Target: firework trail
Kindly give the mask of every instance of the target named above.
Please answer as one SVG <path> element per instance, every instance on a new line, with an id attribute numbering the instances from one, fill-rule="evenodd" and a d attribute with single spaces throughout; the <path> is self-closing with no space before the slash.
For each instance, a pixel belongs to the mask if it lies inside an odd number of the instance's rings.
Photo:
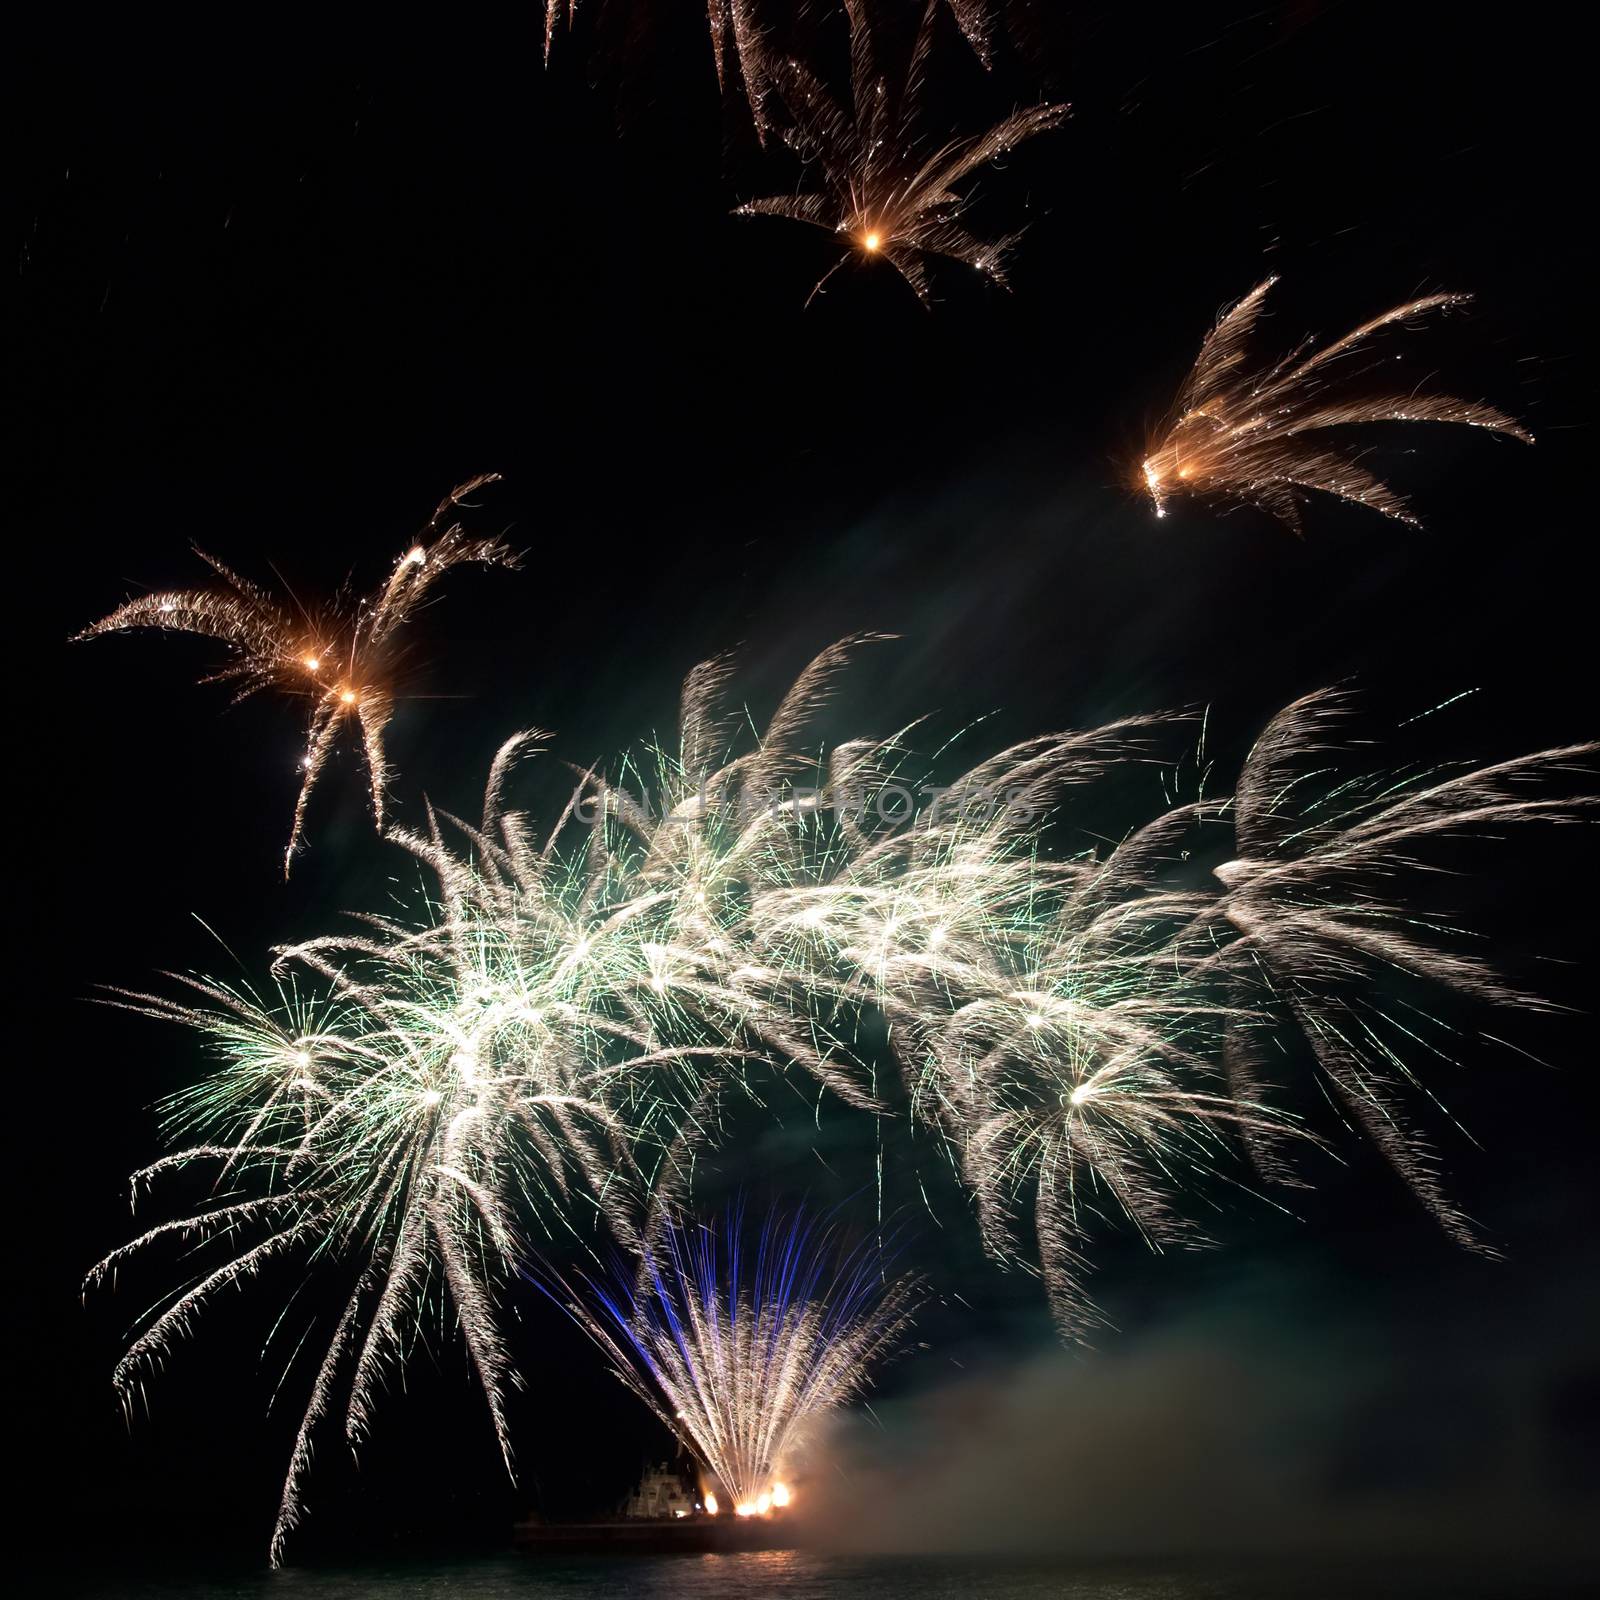
<path id="1" fill-rule="evenodd" d="M 1434 1100 L 1411 1064 L 1414 1056 L 1445 1053 L 1421 1036 L 1428 1014 L 1402 1002 L 1385 1001 L 1398 979 L 1412 979 L 1498 1005 L 1549 1010 L 1547 1003 L 1506 983 L 1487 960 L 1460 952 L 1461 931 L 1429 917 L 1397 896 L 1401 875 L 1439 870 L 1428 851 L 1439 843 L 1495 837 L 1514 823 L 1582 821 L 1593 809 L 1594 743 L 1550 749 L 1480 767 L 1339 775 L 1340 730 L 1351 713 L 1351 697 L 1343 691 L 1324 689 L 1280 711 L 1259 737 L 1244 763 L 1232 800 L 1221 808 L 1232 820 L 1236 854 L 1214 870 L 1223 891 L 1214 908 L 1201 914 L 1219 947 L 1193 970 L 1196 979 L 1226 971 L 1256 1012 L 1229 1033 L 1227 1063 L 1234 1095 L 1259 1095 L 1271 1015 L 1285 1014 L 1310 1046 L 1314 1063 L 1336 1101 L 1453 1238 L 1472 1249 L 1484 1249 L 1470 1222 L 1446 1197 L 1429 1144 L 1406 1115 L 1407 1093 Z M 1552 793 L 1552 784 L 1574 777 L 1587 778 L 1590 793 Z"/>
<path id="2" fill-rule="evenodd" d="M 1380 422 L 1438 422 L 1485 428 L 1531 443 L 1533 437 L 1518 421 L 1485 404 L 1395 387 L 1392 377 L 1371 358 L 1368 345 L 1381 332 L 1468 303 L 1470 295 L 1446 293 L 1425 296 L 1394 307 L 1319 349 L 1307 339 L 1270 366 L 1250 362 L 1246 347 L 1274 279 L 1269 277 L 1223 314 L 1204 341 L 1195 364 L 1142 461 L 1143 484 L 1160 516 L 1171 499 L 1186 495 L 1225 506 L 1253 503 L 1300 533 L 1299 491 L 1317 491 L 1368 507 L 1396 520 L 1417 524 L 1404 499 L 1360 463 L 1360 452 L 1332 430 Z"/>
<path id="3" fill-rule="evenodd" d="M 989 0 L 947 0 L 950 13 L 980 62 L 987 68 L 993 64 L 993 20 L 990 14 Z"/>
<path id="4" fill-rule="evenodd" d="M 735 71 L 743 87 L 757 136 L 764 143 L 771 127 L 766 108 L 769 86 L 766 74 L 762 35 L 757 25 L 751 0 L 706 0 L 718 85 L 725 88 L 729 78 Z"/>
<path id="5" fill-rule="evenodd" d="M 764 142 L 771 128 L 766 109 L 768 86 L 765 70 L 764 32 L 759 25 L 753 0 L 705 0 L 706 22 L 718 86 L 725 91 L 733 81 L 742 89 L 758 139 Z M 645 0 L 620 5 L 597 0 L 593 8 L 601 24 L 624 38 L 621 49 L 649 44 L 658 9 Z M 545 0 L 543 49 L 546 66 L 550 62 L 558 30 L 572 31 L 581 8 L 578 0 Z"/>
<path id="6" fill-rule="evenodd" d="M 367 770 L 372 809 L 380 831 L 384 824 L 389 771 L 382 738 L 397 700 L 407 626 L 447 571 L 464 563 L 515 568 L 518 560 L 500 539 L 468 539 L 459 523 L 445 521 L 476 490 L 499 479 L 490 473 L 458 486 L 439 506 L 417 540 L 400 556 L 387 580 L 374 594 L 308 611 L 296 601 L 283 602 L 203 552 L 198 552 L 223 581 L 218 589 L 159 592 L 128 602 L 75 636 L 79 640 L 142 628 L 188 633 L 216 640 L 227 646 L 231 661 L 202 680 L 236 683 L 239 699 L 264 689 L 311 702 L 302 774 L 285 859 L 286 876 L 300 841 L 309 798 L 336 746 L 353 731 Z"/>
<path id="7" fill-rule="evenodd" d="M 752 1264 L 745 1256 L 742 1212 L 735 1210 L 722 1229 L 692 1221 L 669 1223 L 648 1252 L 635 1279 L 609 1284 L 587 1276 L 579 1293 L 555 1279 L 540 1283 L 612 1360 L 616 1374 L 685 1446 L 710 1481 L 701 1486 L 708 1513 L 724 1505 L 740 1516 L 762 1515 L 789 1504 L 794 1471 L 819 1420 L 864 1393 L 872 1366 L 891 1355 L 911 1321 L 916 1295 L 913 1279 L 888 1277 L 876 1247 L 843 1245 L 836 1231 L 799 1214 L 791 1220 L 766 1219 Z"/>
<path id="8" fill-rule="evenodd" d="M 762 947 L 833 994 L 884 1013 L 915 1121 L 940 1135 L 976 1205 L 985 1246 L 1001 1262 L 1034 1261 L 1064 1337 L 1084 1339 L 1101 1321 L 1083 1289 L 1094 1226 L 1123 1217 L 1154 1247 L 1205 1244 L 1179 1206 L 1186 1193 L 1219 1179 L 1245 1185 L 1234 1169 L 1243 1154 L 1266 1179 L 1299 1184 L 1285 1152 L 1317 1137 L 1292 1114 L 1273 1105 L 1264 1056 L 1281 1057 L 1287 1032 L 1303 1034 L 1337 1099 L 1455 1238 L 1470 1244 L 1472 1231 L 1444 1195 L 1425 1142 L 1406 1127 L 1396 1089 L 1419 1087 L 1405 1051 L 1418 1048 L 1420 1015 L 1386 1016 L 1384 997 L 1396 969 L 1497 1004 L 1539 1004 L 1498 978 L 1488 962 L 1459 953 L 1460 931 L 1428 921 L 1396 896 L 1393 879 L 1426 840 L 1494 832 L 1509 822 L 1576 819 L 1593 801 L 1548 793 L 1551 783 L 1583 770 L 1595 747 L 1565 747 L 1466 772 L 1374 773 L 1307 786 L 1329 771 L 1329 732 L 1344 698 L 1330 691 L 1286 709 L 1261 736 L 1240 773 L 1236 794 L 1170 806 L 1109 849 L 1063 858 L 1042 853 L 1044 827 L 1083 785 L 1152 756 L 1150 739 L 1175 719 L 1151 717 L 1031 741 L 985 761 L 917 814 L 869 839 L 856 825 L 853 852 L 828 882 L 771 888 L 757 910 Z M 836 762 L 884 783 L 894 776 L 894 746 L 860 742 L 834 753 Z M 1232 825 L 1235 853 L 1205 882 L 1187 866 Z"/>
<path id="9" fill-rule="evenodd" d="M 795 40 L 796 25 L 805 22 L 804 10 L 764 19 L 756 0 L 706 0 L 706 22 L 718 88 L 726 93 L 732 86 L 741 91 L 759 142 L 764 145 L 774 128 L 769 102 L 773 88 L 771 62 L 779 52 L 774 36 L 783 33 L 785 46 L 804 49 L 804 42 Z M 657 23 L 650 0 L 635 0 L 625 5 L 613 0 L 590 7 L 613 34 L 612 52 L 619 53 L 647 47 Z M 957 27 L 985 69 L 993 64 L 993 22 L 987 0 L 944 0 Z M 545 0 L 543 51 L 546 65 L 550 62 L 558 30 L 572 31 L 580 10 L 579 0 Z"/>
<path id="10" fill-rule="evenodd" d="M 1151 761 L 1150 737 L 1175 719 L 1148 717 L 1026 742 L 984 762 L 938 795 L 937 803 L 871 843 L 828 885 L 772 897 L 769 938 L 808 936 L 817 947 L 812 963 L 824 973 L 847 970 L 843 990 L 884 1011 L 915 1121 L 939 1133 L 974 1198 L 985 1248 L 1002 1263 L 1035 1257 L 1062 1335 L 1081 1340 L 1101 1319 L 1083 1290 L 1086 1245 L 1096 1221 L 1115 1214 L 1130 1219 L 1151 1245 L 1205 1243 L 1176 1208 L 1185 1188 L 1218 1175 L 1246 1134 L 1269 1146 L 1300 1133 L 1290 1119 L 1230 1093 L 1215 1059 L 1228 1025 L 1249 1015 L 1187 972 L 1215 947 L 1193 928 L 1216 892 L 1166 884 L 1201 822 L 1198 806 L 1179 807 L 1134 832 L 1108 854 L 1049 859 L 1039 853 L 1043 825 L 1070 792 L 1132 762 Z M 1018 1226 L 1023 1210 L 1031 1213 L 1032 1252 L 1021 1249 Z"/>
<path id="11" fill-rule="evenodd" d="M 428 1306 L 443 1296 L 460 1328 L 509 1468 L 511 1457 L 503 1401 L 512 1376 L 496 1313 L 498 1277 L 521 1253 L 518 1218 L 532 1213 L 565 1227 L 580 1183 L 620 1239 L 631 1241 L 627 1212 L 633 1145 L 650 1141 L 651 1127 L 625 1123 L 626 1110 L 652 1103 L 619 1087 L 662 1069 L 661 1048 L 631 1025 L 625 996 L 606 989 L 607 970 L 582 958 L 584 936 L 573 906 L 584 889 L 580 867 L 554 868 L 539 904 L 502 926 L 458 915 L 415 931 L 379 918 L 363 934 L 318 939 L 279 952 L 279 972 L 309 969 L 328 997 L 309 1006 L 289 977 L 285 1001 L 275 1005 L 204 979 L 187 979 L 200 1004 L 129 993 L 119 1003 L 197 1029 L 223 1058 L 221 1070 L 165 1106 L 167 1131 L 179 1148 L 135 1177 L 136 1192 L 165 1172 L 216 1169 L 215 1201 L 189 1216 L 154 1226 L 98 1264 L 89 1285 L 163 1240 L 212 1247 L 213 1264 L 150 1314 L 114 1374 L 125 1403 L 219 1290 L 253 1276 L 268 1259 L 294 1254 L 343 1280 L 347 1297 L 316 1374 L 294 1448 L 271 1545 L 275 1563 L 297 1521 L 313 1435 L 340 1397 L 351 1444 L 365 1435 L 382 1376 L 417 1344 Z M 399 837 L 422 860 L 441 864 L 435 843 Z M 439 905 L 462 893 L 456 880 L 441 882 Z"/>
<path id="12" fill-rule="evenodd" d="M 851 102 L 844 109 L 810 68 L 795 59 L 772 59 L 766 71 L 792 122 L 784 137 L 803 160 L 817 168 L 820 190 L 751 200 L 737 208 L 735 214 L 776 216 L 816 226 L 842 236 L 850 252 L 813 287 L 812 298 L 848 259 L 883 259 L 901 275 L 925 305 L 932 299 L 927 260 L 939 256 L 963 262 L 1003 284 L 1005 259 L 1017 235 L 993 241 L 980 240 L 959 221 L 968 197 L 961 188 L 979 169 L 1029 139 L 1060 125 L 1069 113 L 1067 105 L 1045 104 L 1017 111 L 980 135 L 955 138 L 928 154 L 919 133 L 923 76 L 932 40 L 933 4 L 925 11 L 903 78 L 892 83 L 877 61 L 873 38 L 860 0 L 847 4 L 851 35 Z"/>

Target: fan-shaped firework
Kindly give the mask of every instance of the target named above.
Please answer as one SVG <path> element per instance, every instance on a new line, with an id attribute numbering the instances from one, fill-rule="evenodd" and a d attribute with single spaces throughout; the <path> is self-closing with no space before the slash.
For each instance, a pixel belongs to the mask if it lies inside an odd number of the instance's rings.
<path id="1" fill-rule="evenodd" d="M 1460 933 L 1400 900 L 1395 884 L 1403 872 L 1428 870 L 1430 845 L 1496 834 L 1511 823 L 1579 820 L 1596 805 L 1593 793 L 1553 793 L 1552 784 L 1579 774 L 1592 781 L 1599 744 L 1572 745 L 1474 768 L 1363 772 L 1337 779 L 1335 732 L 1351 710 L 1348 695 L 1328 689 L 1304 698 L 1278 714 L 1254 743 L 1230 804 L 1236 855 L 1215 870 L 1224 891 L 1213 910 L 1202 913 L 1220 947 L 1195 969 L 1195 977 L 1231 973 L 1258 1012 L 1231 1031 L 1228 1062 L 1235 1096 L 1259 1094 L 1260 1056 L 1266 1037 L 1262 1010 L 1286 1011 L 1310 1045 L 1317 1067 L 1337 1100 L 1454 1239 L 1481 1249 L 1472 1225 L 1446 1197 L 1426 1140 L 1407 1124 L 1404 1090 L 1424 1090 L 1410 1062 L 1428 1018 L 1411 1006 L 1386 1007 L 1384 996 L 1396 978 L 1412 978 L 1494 1003 L 1540 1010 L 1544 1002 L 1505 983 L 1490 962 L 1459 951 Z"/>
<path id="2" fill-rule="evenodd" d="M 190 980 L 205 1000 L 197 1005 L 132 994 L 122 1003 L 196 1027 L 224 1054 L 223 1069 L 169 1107 L 168 1130 L 188 1142 L 140 1176 L 215 1163 L 227 1185 L 217 1203 L 187 1218 L 152 1228 L 94 1269 L 93 1282 L 130 1255 L 173 1235 L 214 1247 L 221 1259 L 149 1319 L 116 1372 L 124 1396 L 217 1291 L 292 1251 L 344 1278 L 347 1297 L 321 1361 L 296 1442 L 272 1545 L 275 1560 L 295 1522 L 313 1434 L 348 1375 L 345 1427 L 353 1443 L 364 1433 L 381 1371 L 404 1356 L 430 1298 L 442 1293 L 454 1309 L 509 1465 L 503 1397 L 509 1373 L 495 1309 L 497 1275 L 517 1255 L 518 1214 L 564 1219 L 576 1181 L 626 1240 L 636 1147 L 655 1139 L 660 1093 L 642 1093 L 638 1080 L 669 1070 L 677 1057 L 639 1027 L 637 994 L 644 954 L 587 934 L 583 911 L 588 862 L 546 859 L 546 870 L 500 922 L 483 913 L 490 898 L 465 886 L 470 874 L 434 841 L 400 840 L 441 872 L 435 922 L 415 930 L 378 918 L 366 934 L 318 939 L 279 953 L 279 969 L 310 968 L 331 996 L 319 1009 L 297 1000 L 277 1007 L 206 981 Z M 497 848 L 526 844 L 525 834 L 503 830 Z"/>
<path id="3" fill-rule="evenodd" d="M 1412 1188 L 1459 1240 L 1472 1234 L 1444 1195 L 1422 1140 L 1405 1130 L 1390 1080 L 1413 1081 L 1403 1053 L 1421 1018 L 1395 1019 L 1382 1037 L 1384 969 L 1405 971 L 1503 1004 L 1527 1001 L 1483 963 L 1448 948 L 1455 930 L 1430 924 L 1396 897 L 1391 881 L 1414 842 L 1529 819 L 1570 820 L 1590 802 L 1519 792 L 1576 772 L 1592 746 L 1548 751 L 1464 773 L 1349 777 L 1312 801 L 1305 776 L 1327 753 L 1324 728 L 1339 697 L 1325 694 L 1289 709 L 1260 738 L 1241 775 L 1238 795 L 1172 806 L 1107 852 L 1059 859 L 1040 855 L 1041 828 L 1074 788 L 1126 763 L 1151 760 L 1149 737 L 1164 719 L 1136 719 L 1083 733 L 1031 741 L 984 763 L 919 813 L 856 847 L 828 882 L 771 890 L 758 907 L 762 947 L 838 994 L 884 1011 L 917 1119 L 944 1136 L 977 1203 L 986 1246 L 1000 1259 L 1018 1259 L 1015 1226 L 1027 1206 L 1039 1265 L 1062 1333 L 1081 1338 L 1099 1319 L 1083 1292 L 1084 1248 L 1096 1217 L 1123 1214 L 1153 1243 L 1202 1243 L 1176 1205 L 1187 1188 L 1229 1175 L 1229 1157 L 1244 1151 L 1267 1179 L 1298 1183 L 1283 1154 L 1309 1131 L 1272 1103 L 1260 1054 L 1285 1019 L 1305 1035 L 1330 1085 Z M 1236 849 L 1210 882 L 1194 881 L 1190 858 L 1209 851 L 1231 819 Z M 843 763 L 884 783 L 887 746 L 858 745 Z"/>
<path id="4" fill-rule="evenodd" d="M 1030 741 L 981 764 L 905 825 L 866 845 L 828 886 L 772 896 L 765 911 L 774 929 L 811 938 L 823 971 L 848 970 L 847 990 L 885 1011 L 916 1119 L 944 1136 L 977 1203 L 985 1245 L 999 1260 L 1019 1260 L 1014 1228 L 1023 1204 L 1031 1213 L 1037 1260 L 1062 1334 L 1081 1338 L 1099 1319 L 1081 1288 L 1091 1222 L 1109 1209 L 1131 1218 L 1151 1244 L 1197 1239 L 1174 1204 L 1185 1186 L 1226 1160 L 1229 1144 L 1247 1135 L 1265 1142 L 1296 1132 L 1289 1120 L 1228 1094 L 1216 1057 L 1234 1008 L 1188 970 L 1215 946 L 1190 930 L 1214 892 L 1163 883 L 1200 824 L 1199 807 L 1181 806 L 1134 833 L 1108 854 L 1046 860 L 1039 852 L 1041 829 L 1063 796 L 1119 766 L 1150 759 L 1150 737 L 1167 719 L 1137 718 L 1080 733 Z"/>
<path id="5" fill-rule="evenodd" d="M 1179 890 L 1126 894 L 1106 882 L 1147 840 L 1141 832 L 1102 865 L 1084 861 L 1078 872 L 1040 873 L 1028 902 L 1019 907 L 943 1024 L 927 1032 L 920 1072 L 961 1130 L 961 1167 L 978 1204 L 986 1245 L 1000 1258 L 1008 1257 L 1019 1205 L 1026 1204 L 1042 1273 L 1058 1326 L 1069 1337 L 1082 1337 L 1099 1319 L 1082 1290 L 1083 1252 L 1095 1219 L 1114 1212 L 1130 1218 L 1151 1245 L 1203 1242 L 1177 1204 L 1186 1190 L 1227 1165 L 1243 1128 L 1264 1139 L 1290 1134 L 1293 1126 L 1254 1103 L 1229 1097 L 1216 1062 L 1216 1043 L 1234 1010 L 1204 985 L 1188 980 L 1182 930 L 1195 897 Z"/>
<path id="6" fill-rule="evenodd" d="M 724 1044 L 720 1082 L 729 1081 L 738 1062 L 753 1059 L 798 1066 L 843 1100 L 866 1110 L 875 1105 L 847 1051 L 825 1026 L 828 999 L 810 967 L 762 944 L 763 908 L 775 893 L 800 893 L 829 879 L 846 858 L 850 845 L 830 821 L 827 790 L 795 783 L 817 764 L 796 747 L 854 647 L 878 636 L 860 635 L 841 641 L 818 656 L 788 690 L 755 748 L 729 755 L 732 718 L 723 698 L 730 665 L 724 657 L 701 664 L 690 673 L 683 688 L 678 749 L 628 759 L 614 782 L 588 770 L 579 779 L 579 806 L 601 829 L 616 881 L 613 915 L 638 940 L 650 963 L 649 984 L 661 1008 Z"/>
<path id="7" fill-rule="evenodd" d="M 458 522 L 442 525 L 474 490 L 499 480 L 496 473 L 472 479 L 451 492 L 375 594 L 308 610 L 296 600 L 281 601 L 205 553 L 198 552 L 223 581 L 218 589 L 159 592 L 132 600 L 77 635 L 79 640 L 144 627 L 189 633 L 220 641 L 229 649 L 231 661 L 203 680 L 236 683 L 240 698 L 265 688 L 309 701 L 311 709 L 302 773 L 285 860 L 286 874 L 301 836 L 309 798 L 332 752 L 349 730 L 356 729 L 368 774 L 372 808 L 380 830 L 384 822 L 389 772 L 382 739 L 398 697 L 407 626 L 448 569 L 468 563 L 512 567 L 518 563 L 500 539 L 468 539 Z"/>
<path id="8" fill-rule="evenodd" d="M 1300 532 L 1299 491 L 1317 491 L 1368 507 L 1399 521 L 1416 524 L 1404 499 L 1361 463 L 1359 449 L 1342 441 L 1336 430 L 1380 422 L 1441 422 L 1484 428 L 1531 443 L 1533 438 L 1517 420 L 1486 404 L 1420 392 L 1420 384 L 1398 387 L 1390 370 L 1377 367 L 1368 347 L 1374 337 L 1389 328 L 1467 303 L 1471 296 L 1447 293 L 1428 295 L 1394 307 L 1319 349 L 1306 340 L 1274 364 L 1250 364 L 1246 346 L 1274 279 L 1269 277 L 1223 314 L 1202 345 L 1199 356 L 1142 462 L 1143 484 L 1160 516 L 1171 499 L 1186 495 L 1224 505 L 1255 504 Z"/>
<path id="9" fill-rule="evenodd" d="M 706 1510 L 754 1517 L 789 1504 L 793 1473 L 813 1429 L 824 1416 L 863 1393 L 872 1367 L 892 1352 L 911 1319 L 915 1290 L 913 1280 L 889 1278 L 876 1247 L 842 1245 L 836 1233 L 801 1214 L 790 1221 L 768 1220 L 761 1231 L 753 1265 L 746 1257 L 741 1214 L 736 1210 L 722 1230 L 695 1222 L 669 1224 L 648 1251 L 635 1281 L 610 1285 L 588 1277 L 585 1293 L 574 1294 L 558 1283 L 546 1288 L 613 1360 L 616 1373 L 681 1441 L 710 1480 L 702 1486 Z"/>
<path id="10" fill-rule="evenodd" d="M 737 214 L 778 216 L 816 226 L 842 236 L 855 258 L 889 262 L 926 304 L 931 295 L 926 260 L 936 256 L 961 261 L 1003 284 L 1005 259 L 1016 236 L 986 242 L 959 221 L 969 197 L 962 187 L 981 167 L 1065 120 L 1069 107 L 1050 103 L 1017 111 L 980 135 L 956 138 L 929 152 L 919 133 L 922 78 L 932 38 L 933 6 L 927 8 L 903 78 L 893 84 L 880 66 L 860 0 L 851 0 L 848 9 L 852 38 L 850 107 L 842 107 L 812 70 L 795 59 L 772 60 L 767 71 L 792 123 L 785 136 L 799 155 L 818 172 L 820 189 L 753 200 L 737 208 Z M 812 289 L 815 296 L 837 265 Z"/>

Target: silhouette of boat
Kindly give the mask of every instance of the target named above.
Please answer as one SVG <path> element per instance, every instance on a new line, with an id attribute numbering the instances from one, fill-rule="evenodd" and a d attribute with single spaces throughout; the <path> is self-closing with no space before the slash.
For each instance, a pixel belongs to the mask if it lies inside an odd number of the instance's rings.
<path id="1" fill-rule="evenodd" d="M 665 1463 L 647 1468 L 640 1483 L 614 1516 L 592 1520 L 551 1523 L 532 1513 L 513 1527 L 515 1547 L 530 1553 L 585 1553 L 636 1554 L 713 1553 L 794 1548 L 796 1543 L 794 1523 L 776 1508 L 752 1517 L 717 1511 L 710 1495 L 703 1501 L 686 1469 Z"/>

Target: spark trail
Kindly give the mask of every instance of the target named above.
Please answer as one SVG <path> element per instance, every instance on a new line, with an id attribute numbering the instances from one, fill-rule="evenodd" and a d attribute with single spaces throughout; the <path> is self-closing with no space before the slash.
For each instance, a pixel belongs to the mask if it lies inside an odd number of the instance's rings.
<path id="1" fill-rule="evenodd" d="M 767 72 L 791 120 L 785 139 L 816 174 L 821 186 L 798 193 L 750 200 L 736 209 L 738 215 L 780 217 L 824 229 L 838 236 L 849 252 L 813 288 L 812 299 L 846 260 L 884 261 L 902 277 L 925 305 L 933 295 L 926 264 L 935 256 L 959 261 L 1003 285 L 1006 258 L 1018 235 L 992 240 L 980 239 L 960 220 L 971 196 L 965 185 L 980 169 L 1029 140 L 1062 124 L 1070 110 L 1065 104 L 1043 104 L 1018 110 L 979 135 L 961 136 L 931 148 L 920 131 L 923 78 L 933 35 L 934 7 L 927 8 L 903 76 L 893 79 L 878 62 L 875 42 L 859 0 L 847 6 L 851 31 L 850 104 L 844 107 L 806 64 L 791 58 L 771 62 Z"/>
<path id="2" fill-rule="evenodd" d="M 353 736 L 365 763 L 372 810 L 380 832 L 384 826 L 390 775 L 383 737 L 402 691 L 408 626 L 448 570 L 466 564 L 515 568 L 518 559 L 500 539 L 470 539 L 452 516 L 470 494 L 499 478 L 489 473 L 456 487 L 439 506 L 420 535 L 397 560 L 381 589 L 353 601 L 344 597 L 309 610 L 292 597 L 282 600 L 203 552 L 197 552 L 222 581 L 217 588 L 159 592 L 131 600 L 75 636 L 80 640 L 145 628 L 198 635 L 224 644 L 230 660 L 201 681 L 233 683 L 239 699 L 263 690 L 310 703 L 301 777 L 285 858 L 286 876 L 301 841 L 309 798 L 341 740 Z"/>
<path id="3" fill-rule="evenodd" d="M 1417 521 L 1404 499 L 1361 462 L 1361 449 L 1347 441 L 1342 430 L 1380 423 L 1445 423 L 1488 429 L 1532 444 L 1532 436 L 1517 420 L 1484 403 L 1424 392 L 1420 383 L 1397 387 L 1388 365 L 1380 365 L 1369 346 L 1381 333 L 1469 303 L 1470 295 L 1437 293 L 1405 302 L 1366 321 L 1339 339 L 1316 348 L 1308 339 L 1274 362 L 1253 362 L 1246 346 L 1276 278 L 1267 278 L 1221 316 L 1209 334 L 1168 415 L 1149 444 L 1141 468 L 1143 486 L 1160 517 L 1173 499 L 1186 496 L 1221 506 L 1254 504 L 1301 533 L 1299 496 L 1309 490 L 1330 495 L 1414 525 Z"/>

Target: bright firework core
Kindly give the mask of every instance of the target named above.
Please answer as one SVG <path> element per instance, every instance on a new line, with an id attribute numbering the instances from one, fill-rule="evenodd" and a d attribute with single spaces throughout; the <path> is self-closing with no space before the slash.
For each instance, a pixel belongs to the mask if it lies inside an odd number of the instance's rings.
<path id="1" fill-rule="evenodd" d="M 789 1507 L 793 1502 L 793 1490 L 783 1481 L 774 1481 L 771 1486 L 753 1497 L 739 1501 L 734 1507 L 734 1516 L 741 1518 L 764 1518 Z M 701 1507 L 708 1516 L 720 1515 L 721 1503 L 715 1492 L 707 1490 L 703 1496 Z"/>

